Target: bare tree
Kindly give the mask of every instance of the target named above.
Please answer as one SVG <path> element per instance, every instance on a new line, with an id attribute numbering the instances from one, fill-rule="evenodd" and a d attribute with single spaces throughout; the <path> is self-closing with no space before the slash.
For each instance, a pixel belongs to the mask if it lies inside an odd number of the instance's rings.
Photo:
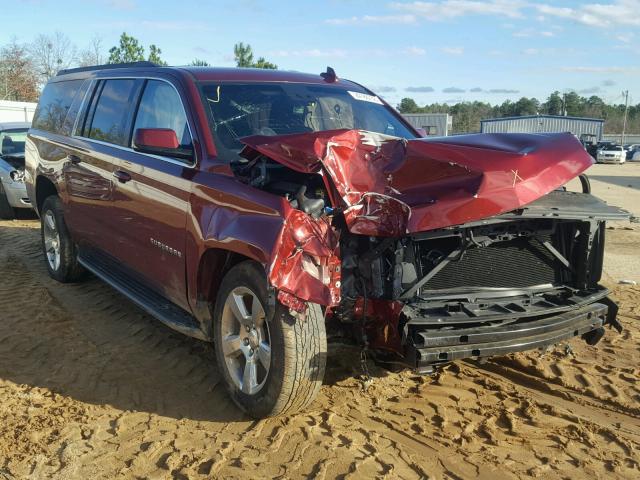
<path id="1" fill-rule="evenodd" d="M 98 36 L 94 36 L 91 41 L 90 45 L 84 50 L 80 54 L 79 66 L 83 67 L 88 66 L 101 65 L 106 62 L 105 50 L 104 52 L 102 38 Z"/>
<path id="2" fill-rule="evenodd" d="M 9 44 L 3 47 L 0 51 L 0 99 L 6 100 L 23 101 L 37 101 L 39 94 L 37 76 L 34 66 L 26 46 L 18 44 L 14 38 Z"/>
<path id="3" fill-rule="evenodd" d="M 47 35 L 41 34 L 36 37 L 30 48 L 31 55 L 42 83 L 46 83 L 50 78 L 56 75 L 59 70 L 71 67 L 75 63 L 77 54 L 76 48 L 71 42 L 68 37 L 61 32 L 55 32 L 53 35 Z"/>

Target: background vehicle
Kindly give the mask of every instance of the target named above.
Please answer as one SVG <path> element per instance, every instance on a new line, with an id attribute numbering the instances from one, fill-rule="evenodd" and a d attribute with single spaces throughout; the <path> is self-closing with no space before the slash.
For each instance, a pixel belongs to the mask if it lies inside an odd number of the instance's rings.
<path id="1" fill-rule="evenodd" d="M 595 134 L 588 134 L 584 133 L 580 135 L 580 141 L 584 147 L 587 152 L 595 159 L 596 158 L 598 146 L 597 137 Z"/>
<path id="2" fill-rule="evenodd" d="M 631 161 L 634 159 L 634 155 L 639 152 L 640 152 L 640 144 L 632 144 L 628 146 L 626 159 L 628 160 L 626 161 Z"/>
<path id="3" fill-rule="evenodd" d="M 613 144 L 611 145 L 605 145 L 598 149 L 596 159 L 598 163 L 608 163 L 621 164 L 625 163 L 627 153 L 624 147 L 617 145 Z"/>
<path id="4" fill-rule="evenodd" d="M 49 274 L 61 282 L 78 281 L 88 269 L 175 330 L 214 343 L 218 364 L 234 402 L 256 418 L 294 411 L 310 404 L 321 385 L 327 358 L 325 318 L 331 319 L 381 362 L 402 363 L 423 373 L 458 358 L 482 357 L 549 345 L 579 335 L 593 345 L 603 336 L 605 323 L 617 327 L 616 308 L 599 282 L 602 266 L 605 220 L 627 218 L 627 214 L 587 194 L 564 191 L 561 186 L 593 164 L 580 142 L 570 134 L 492 134 L 422 139 L 403 118 L 374 93 L 327 70 L 321 75 L 248 69 L 162 68 L 145 63 L 69 70 L 58 75 L 45 87 L 27 142 L 27 186 L 41 219 L 43 249 Z"/>
<path id="5" fill-rule="evenodd" d="M 25 143 L 30 124 L 25 122 L 13 122 L 9 123 L 0 123 L 0 218 L 7 219 L 14 218 L 14 209 L 29 209 L 31 206 L 24 181 Z"/>

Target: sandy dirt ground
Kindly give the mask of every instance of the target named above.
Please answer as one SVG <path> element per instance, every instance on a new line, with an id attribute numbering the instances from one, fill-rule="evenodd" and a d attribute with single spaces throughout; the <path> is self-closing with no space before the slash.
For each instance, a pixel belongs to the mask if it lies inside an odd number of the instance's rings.
<path id="1" fill-rule="evenodd" d="M 636 223 L 619 224 L 608 230 L 607 281 L 621 307 L 622 335 L 610 330 L 596 348 L 575 340 L 549 349 L 495 358 L 483 364 L 466 360 L 451 365 L 435 378 L 418 376 L 410 372 L 390 373 L 372 366 L 375 379 L 366 392 L 357 377 L 358 352 L 343 347 L 331 346 L 328 372 L 321 393 L 309 410 L 296 415 L 260 421 L 249 420 L 227 399 L 210 345 L 179 335 L 158 323 L 102 282 L 92 278 L 81 284 L 61 285 L 48 278 L 40 250 L 37 220 L 0 221 L 0 479 L 215 478 L 361 478 L 510 479 L 528 476 L 547 479 L 607 478 L 640 478 L 640 286 L 618 285 L 618 280 L 638 275 L 637 263 L 640 229 Z M 594 192 L 604 197 L 618 196 L 628 209 L 639 208 L 637 187 L 594 178 Z M 626 167 L 606 166 L 609 171 L 640 173 L 640 165 Z"/>

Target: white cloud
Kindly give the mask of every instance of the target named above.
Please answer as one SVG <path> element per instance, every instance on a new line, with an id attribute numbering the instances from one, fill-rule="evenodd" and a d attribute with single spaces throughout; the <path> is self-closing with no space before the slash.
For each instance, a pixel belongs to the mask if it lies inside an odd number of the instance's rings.
<path id="1" fill-rule="evenodd" d="M 568 66 L 566 67 L 561 67 L 561 70 L 566 72 L 587 73 L 610 73 L 633 74 L 640 74 L 640 67 L 631 67 L 609 66 Z"/>
<path id="2" fill-rule="evenodd" d="M 540 4 L 534 6 L 540 13 L 544 15 L 567 19 L 590 26 L 601 27 L 621 26 L 625 25 L 630 26 L 640 26 L 640 0 L 615 0 L 606 4 L 598 3 L 590 3 L 581 5 L 575 9 L 570 7 L 561 7 L 545 4 Z"/>
<path id="3" fill-rule="evenodd" d="M 391 93 L 396 92 L 396 88 L 391 86 L 369 86 L 371 87 L 367 87 L 374 92 L 381 94 L 382 93 Z"/>
<path id="4" fill-rule="evenodd" d="M 305 57 L 324 58 L 328 57 L 333 58 L 344 58 L 348 56 L 349 52 L 342 49 L 329 49 L 325 50 L 321 49 L 307 49 L 303 50 L 278 50 L 269 52 L 268 56 L 273 57 Z"/>
<path id="5" fill-rule="evenodd" d="M 207 30 L 211 27 L 204 22 L 182 21 L 153 21 L 146 20 L 139 22 L 126 22 L 133 27 L 137 27 L 141 26 L 147 29 L 169 31 L 182 31 Z"/>
<path id="6" fill-rule="evenodd" d="M 442 0 L 429 2 L 425 1 L 416 1 L 407 3 L 395 2 L 389 3 L 388 7 L 401 13 L 384 15 L 367 15 L 342 18 L 332 18 L 325 20 L 326 24 L 341 26 L 391 24 L 414 24 L 421 20 L 436 21 L 469 15 L 492 15 L 513 18 L 522 18 L 522 9 L 528 4 L 523 0 L 488 0 L 484 1 L 474 0 Z"/>
<path id="7" fill-rule="evenodd" d="M 526 38 L 539 36 L 546 37 L 551 37 L 555 36 L 554 32 L 550 31 L 541 31 L 536 29 L 530 28 L 525 29 L 516 31 L 512 35 L 519 38 Z"/>
<path id="8" fill-rule="evenodd" d="M 616 36 L 616 39 L 624 43 L 629 43 L 633 40 L 634 36 L 634 34 L 630 32 L 620 34 Z"/>
<path id="9" fill-rule="evenodd" d="M 145 20 L 136 22 L 128 20 L 124 20 L 120 21 L 99 23 L 92 24 L 93 27 L 112 28 L 125 30 L 134 29 L 144 29 L 158 31 L 204 31 L 211 30 L 211 25 L 205 22 L 185 21 L 167 21 Z"/>
<path id="10" fill-rule="evenodd" d="M 208 55 L 210 55 L 214 53 L 209 49 L 201 46 L 197 46 L 192 48 L 192 50 L 197 53 Z"/>
<path id="11" fill-rule="evenodd" d="M 404 90 L 408 92 L 419 93 L 430 93 L 435 91 L 433 87 L 429 86 L 412 86 L 404 88 L 406 89 Z"/>
<path id="12" fill-rule="evenodd" d="M 388 24 L 411 24 L 416 22 L 416 18 L 414 15 L 406 14 L 404 15 L 385 15 L 375 16 L 371 15 L 359 16 L 354 16 L 346 18 L 333 18 L 325 20 L 325 23 L 332 25 L 342 26 L 349 25 L 365 25 Z"/>
<path id="13" fill-rule="evenodd" d="M 527 55 L 537 55 L 539 52 L 539 50 L 535 48 L 528 48 L 524 50 L 521 52 Z"/>
<path id="14" fill-rule="evenodd" d="M 465 52 L 463 47 L 445 47 L 441 49 L 442 52 L 451 55 L 461 55 Z"/>
<path id="15" fill-rule="evenodd" d="M 342 49 L 338 48 L 328 49 L 324 49 L 318 48 L 294 50 L 283 49 L 267 52 L 267 57 L 300 57 L 323 58 L 341 58 L 356 57 L 383 58 L 395 56 L 399 54 L 414 56 L 421 56 L 427 53 L 425 49 L 415 46 L 410 46 L 399 50 L 401 51 L 381 48 L 379 49 Z"/>
<path id="16" fill-rule="evenodd" d="M 415 15 L 418 17 L 433 21 L 469 15 L 488 15 L 505 16 L 511 18 L 522 18 L 521 10 L 525 7 L 526 3 L 519 0 L 488 0 L 484 1 L 470 0 L 442 0 L 438 2 L 415 1 L 410 3 L 404 3 L 394 2 L 389 5 L 393 9 Z"/>
<path id="17" fill-rule="evenodd" d="M 426 50 L 423 48 L 415 46 L 409 46 L 404 49 L 404 53 L 409 55 L 418 56 L 422 56 L 426 54 Z"/>
<path id="18" fill-rule="evenodd" d="M 134 0 L 105 0 L 104 2 L 110 7 L 114 9 L 121 10 L 133 10 L 136 6 Z"/>
<path id="19" fill-rule="evenodd" d="M 443 93 L 465 93 L 466 91 L 467 90 L 456 87 L 447 87 L 442 90 Z"/>

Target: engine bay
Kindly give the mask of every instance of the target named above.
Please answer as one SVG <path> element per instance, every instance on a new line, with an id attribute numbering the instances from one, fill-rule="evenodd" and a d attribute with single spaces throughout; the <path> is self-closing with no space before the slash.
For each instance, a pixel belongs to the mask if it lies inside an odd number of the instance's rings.
<path id="1" fill-rule="evenodd" d="M 299 172 L 289 168 L 262 155 L 251 160 L 232 163 L 233 172 L 239 180 L 251 186 L 285 198 L 293 208 L 298 209 L 310 215 L 314 218 L 320 218 L 325 212 L 325 208 L 330 204 L 322 176 L 318 174 L 311 174 Z"/>

